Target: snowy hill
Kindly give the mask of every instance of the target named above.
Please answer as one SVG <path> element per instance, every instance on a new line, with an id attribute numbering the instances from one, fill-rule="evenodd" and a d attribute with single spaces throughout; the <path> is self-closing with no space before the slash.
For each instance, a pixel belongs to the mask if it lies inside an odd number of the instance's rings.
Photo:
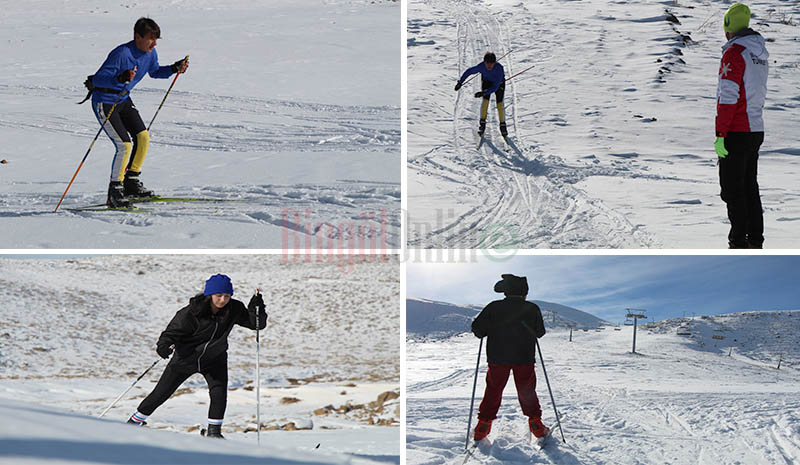
<path id="1" fill-rule="evenodd" d="M 409 244 L 435 248 L 724 248 L 729 227 L 724 203 L 720 200 L 716 155 L 713 150 L 716 85 L 724 35 L 721 19 L 731 0 L 630 1 L 548 0 L 533 3 L 516 0 L 409 0 L 408 5 L 408 223 L 432 226 L 409 230 Z M 798 60 L 800 2 L 773 0 L 748 1 L 754 16 L 749 24 L 765 36 L 770 54 L 770 70 L 764 119 L 766 135 L 759 162 L 759 180 L 764 208 L 766 248 L 796 248 L 800 221 L 796 175 L 800 166 L 800 112 Z M 477 77 L 456 93 L 452 88 L 465 69 L 480 62 L 486 51 L 495 51 L 508 77 L 534 67 L 507 82 L 504 101 L 511 144 L 506 148 L 500 136 L 494 98 L 489 108 L 486 139 L 479 149 L 476 134 L 480 101 L 471 95 L 481 87 Z"/>
<path id="2" fill-rule="evenodd" d="M 780 359 L 782 368 L 800 368 L 800 310 L 792 311 L 757 311 L 690 318 L 672 319 L 646 324 L 645 328 L 657 334 L 676 334 L 685 338 L 690 347 L 727 354 L 767 366 L 776 367 Z"/>
<path id="3" fill-rule="evenodd" d="M 797 333 L 797 312 L 759 312 L 714 317 L 715 322 L 729 327 L 728 337 L 740 337 L 750 330 L 753 334 L 750 353 L 710 348 L 711 336 L 704 347 L 676 333 L 676 322 L 659 322 L 651 332 L 639 327 L 636 354 L 631 354 L 632 327 L 624 326 L 618 331 L 591 331 L 573 333 L 573 343 L 565 330 L 550 331 L 540 342 L 554 399 L 560 413 L 566 443 L 561 443 L 559 430 L 542 452 L 535 449 L 527 438 L 527 418 L 521 413 L 513 383 L 509 382 L 488 441 L 477 450 L 468 463 L 503 464 L 677 464 L 698 463 L 724 465 L 755 463 L 762 465 L 784 465 L 797 462 L 800 452 L 800 372 L 797 367 L 798 347 L 794 333 L 787 346 L 781 344 L 786 332 Z M 467 334 L 440 341 L 407 341 L 407 463 L 411 465 L 435 463 L 459 465 L 465 462 L 464 448 L 478 341 Z M 545 423 L 552 426 L 556 419 L 540 363 L 537 359 L 538 393 Z M 485 388 L 486 361 L 482 356 L 477 387 L 476 410 Z M 776 369 L 777 354 L 785 352 L 786 359 L 780 370 Z M 701 325 L 711 325 L 711 320 L 695 320 L 699 334 Z M 777 327 L 782 327 L 781 338 L 768 337 Z"/>
<path id="4" fill-rule="evenodd" d="M 448 303 L 416 298 L 406 298 L 406 327 L 407 333 L 416 337 L 435 338 L 447 337 L 466 332 L 470 332 L 470 324 L 483 307 L 479 306 L 460 306 Z M 542 311 L 543 318 L 548 329 L 563 328 L 572 325 L 578 328 L 594 328 L 608 323 L 587 313 L 567 306 L 539 300 L 530 300 L 538 305 Z"/>
<path id="5" fill-rule="evenodd" d="M 336 0 L 317 2 L 227 0 L 123 1 L 100 5 L 90 0 L 65 2 L 21 2 L 4 4 L 0 48 L 0 67 L 4 70 L 0 90 L 0 220 L 5 248 L 343 248 L 348 240 L 376 241 L 376 248 L 400 247 L 400 3 L 388 1 Z M 84 79 L 97 70 L 111 49 L 132 39 L 134 22 L 143 15 L 157 20 L 163 33 L 156 50 L 162 65 L 190 56 L 189 72 L 179 77 L 151 129 L 150 146 L 140 179 L 147 187 L 164 196 L 202 198 L 214 201 L 140 205 L 144 212 L 72 211 L 68 209 L 105 202 L 114 148 L 109 138 L 101 134 L 57 213 L 52 213 L 99 128 L 89 103 L 76 105 L 85 95 Z M 130 94 L 146 126 L 150 123 L 172 80 L 144 78 Z"/>
<path id="6" fill-rule="evenodd" d="M 278 430 L 290 443 L 292 435 L 310 436 L 329 444 L 329 452 L 394 457 L 391 461 L 398 462 L 399 420 L 399 268 L 396 257 L 342 257 L 309 261 L 276 255 L 144 256 L 115 255 L 61 259 L 0 259 L 0 298 L 14 300 L 14 305 L 4 307 L 0 324 L 0 399 L 20 400 L 85 415 L 97 415 L 156 359 L 155 342 L 172 317 L 200 289 L 208 275 L 224 271 L 234 282 L 234 298 L 247 302 L 256 288 L 262 288 L 270 323 L 261 334 L 261 427 Z M 255 441 L 255 344 L 253 331 L 237 327 L 229 335 L 229 374 L 228 405 L 223 432 L 232 439 Z M 194 375 L 148 421 L 148 428 L 196 434 L 207 418 L 208 391 L 202 376 Z M 104 418 L 123 422 L 152 388 L 166 365 L 161 361 Z M 339 432 L 358 430 L 382 439 L 368 448 L 352 433 L 353 442 L 341 438 Z"/>

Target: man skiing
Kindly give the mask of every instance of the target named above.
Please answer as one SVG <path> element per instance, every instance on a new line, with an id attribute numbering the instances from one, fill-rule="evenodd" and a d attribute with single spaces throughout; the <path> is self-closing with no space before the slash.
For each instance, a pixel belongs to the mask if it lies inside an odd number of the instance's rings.
<path id="1" fill-rule="evenodd" d="M 155 48 L 157 41 L 160 37 L 160 28 L 153 19 L 143 17 L 136 21 L 134 28 L 134 39 L 113 49 L 97 72 L 93 75 L 90 86 L 93 111 L 101 124 L 111 112 L 104 130 L 115 146 L 116 151 L 112 162 L 111 175 L 106 205 L 115 208 L 130 206 L 130 198 L 154 196 L 153 192 L 145 188 L 139 178 L 149 145 L 149 134 L 130 96 L 122 93 L 129 92 L 147 73 L 153 78 L 165 79 L 176 73 L 185 73 L 188 67 L 188 60 L 183 59 L 167 66 L 160 66 Z M 112 106 L 117 103 L 112 112 Z"/>
<path id="2" fill-rule="evenodd" d="M 723 28 L 728 42 L 724 45 L 718 78 L 715 150 L 718 156 L 722 200 L 727 204 L 727 212 L 731 227 L 728 237 L 729 248 L 750 248 L 759 249 L 763 247 L 763 214 L 757 179 L 757 164 L 760 146 L 764 138 L 764 124 L 762 115 L 767 89 L 768 65 L 768 54 L 763 36 L 749 28 L 750 10 L 745 4 L 735 3 L 727 10 L 723 20 Z"/>
<path id="3" fill-rule="evenodd" d="M 210 397 L 207 437 L 223 438 L 221 431 L 226 406 L 228 373 L 227 368 L 227 337 L 235 324 L 251 329 L 262 329 L 266 328 L 267 316 L 263 300 L 259 292 L 251 298 L 247 307 L 241 302 L 232 298 L 233 286 L 229 277 L 222 274 L 216 274 L 207 279 L 203 292 L 191 298 L 188 305 L 177 312 L 159 338 L 156 350 L 159 356 L 165 359 L 174 354 L 154 389 L 140 404 L 127 423 L 144 425 L 147 418 L 174 393 L 181 384 L 193 374 L 201 373 L 208 383 Z"/>
<path id="4" fill-rule="evenodd" d="M 485 131 L 487 114 L 491 94 L 495 92 L 496 98 L 496 102 L 500 126 L 500 130 L 503 137 L 508 135 L 507 127 L 504 118 L 503 99 L 505 88 L 505 76 L 503 66 L 497 62 L 495 54 L 491 52 L 487 52 L 484 57 L 484 61 L 477 65 L 467 69 L 462 75 L 455 86 L 457 92 L 462 86 L 466 78 L 480 72 L 482 81 L 481 90 L 475 94 L 475 98 L 483 98 L 480 116 L 480 123 L 478 133 L 482 138 Z"/>
<path id="5" fill-rule="evenodd" d="M 480 441 L 488 435 L 501 403 L 503 391 L 512 370 L 519 400 L 523 412 L 529 419 L 529 430 L 538 438 L 546 436 L 550 429 L 541 422 L 542 411 L 536 391 L 535 356 L 535 340 L 546 334 L 540 308 L 535 304 L 525 300 L 528 290 L 527 278 L 503 273 L 502 280 L 495 283 L 494 290 L 505 294 L 505 299 L 493 301 L 485 307 L 472 323 L 472 332 L 479 338 L 487 337 L 487 347 L 486 351 L 488 364 L 485 393 L 478 412 L 478 423 L 474 431 L 474 441 Z"/>

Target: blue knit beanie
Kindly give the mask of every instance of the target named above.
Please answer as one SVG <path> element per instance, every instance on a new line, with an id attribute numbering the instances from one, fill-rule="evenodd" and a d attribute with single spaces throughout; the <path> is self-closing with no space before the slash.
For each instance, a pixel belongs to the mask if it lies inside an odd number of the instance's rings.
<path id="1" fill-rule="evenodd" d="M 205 282 L 204 295 L 207 296 L 215 294 L 228 294 L 233 295 L 234 292 L 232 283 L 229 277 L 223 274 L 217 274 L 212 276 Z"/>

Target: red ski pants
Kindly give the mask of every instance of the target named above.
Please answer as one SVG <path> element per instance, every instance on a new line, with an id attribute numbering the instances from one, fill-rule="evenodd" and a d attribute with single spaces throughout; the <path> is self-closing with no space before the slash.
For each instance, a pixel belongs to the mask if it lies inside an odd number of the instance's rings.
<path id="1" fill-rule="evenodd" d="M 486 379 L 486 387 L 484 396 L 479 408 L 478 419 L 490 421 L 495 419 L 501 403 L 503 392 L 508 380 L 510 372 L 513 371 L 518 398 L 524 415 L 533 418 L 540 418 L 542 413 L 538 397 L 536 393 L 536 377 L 533 365 L 489 364 Z"/>

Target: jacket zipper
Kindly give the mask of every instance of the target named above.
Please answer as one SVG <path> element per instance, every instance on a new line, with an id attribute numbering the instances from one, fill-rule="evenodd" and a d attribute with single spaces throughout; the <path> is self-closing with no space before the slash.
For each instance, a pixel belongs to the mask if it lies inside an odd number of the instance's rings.
<path id="1" fill-rule="evenodd" d="M 207 343 L 206 343 L 204 348 L 199 357 L 198 358 L 198 372 L 201 371 L 200 364 L 200 360 L 206 351 L 207 348 L 211 341 L 212 341 L 215 334 L 218 326 L 218 322 L 215 321 L 215 327 L 211 337 Z"/>

